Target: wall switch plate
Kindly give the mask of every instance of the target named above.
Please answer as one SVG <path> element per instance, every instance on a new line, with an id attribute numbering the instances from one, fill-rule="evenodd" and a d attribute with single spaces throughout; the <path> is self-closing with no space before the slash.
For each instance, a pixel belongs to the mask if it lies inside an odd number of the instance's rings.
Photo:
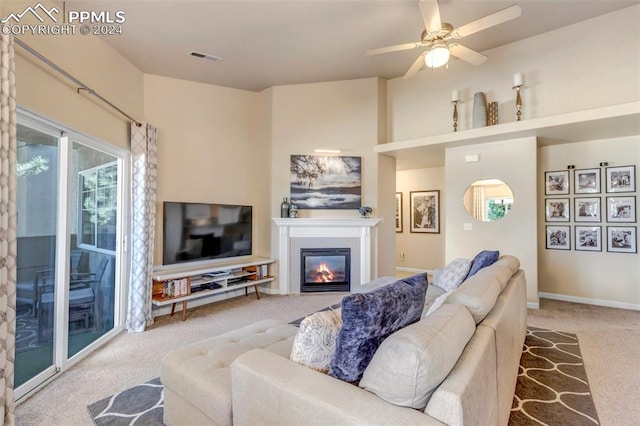
<path id="1" fill-rule="evenodd" d="M 473 230 L 472 229 L 472 223 L 464 223 L 463 225 L 463 229 L 467 231 Z"/>
<path id="2" fill-rule="evenodd" d="M 465 162 L 467 163 L 474 162 L 478 162 L 479 160 L 479 155 L 477 154 L 471 154 L 469 155 L 465 155 Z"/>

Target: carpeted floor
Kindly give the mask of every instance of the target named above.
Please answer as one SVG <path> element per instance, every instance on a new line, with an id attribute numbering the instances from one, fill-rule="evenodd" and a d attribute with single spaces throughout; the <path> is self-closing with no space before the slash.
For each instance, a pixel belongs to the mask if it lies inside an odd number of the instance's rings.
<path id="1" fill-rule="evenodd" d="M 598 420 L 581 356 L 577 337 L 573 334 L 538 328 L 529 327 L 527 331 L 509 425 L 514 426 L 537 425 L 599 425 Z M 162 426 L 163 402 L 162 386 L 158 378 L 134 387 L 92 404 L 88 408 L 92 418 L 98 426 L 107 425 Z"/>

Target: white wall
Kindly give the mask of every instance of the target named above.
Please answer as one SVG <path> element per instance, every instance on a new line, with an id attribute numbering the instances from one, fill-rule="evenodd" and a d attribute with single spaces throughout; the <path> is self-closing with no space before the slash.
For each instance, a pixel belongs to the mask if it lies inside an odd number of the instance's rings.
<path id="1" fill-rule="evenodd" d="M 537 200 L 536 193 L 537 175 L 536 156 L 537 150 L 535 137 L 447 149 L 445 155 L 445 189 L 447 196 L 444 204 L 447 218 L 445 228 L 446 236 L 445 259 L 446 263 L 460 257 L 471 259 L 481 250 L 499 250 L 501 254 L 509 254 L 518 258 L 526 274 L 528 302 L 533 306 L 538 305 L 538 273 L 536 220 L 537 214 Z M 514 195 L 513 210 L 501 220 L 490 222 L 481 222 L 467 214 L 462 202 L 464 192 L 471 183 L 477 180 L 490 178 L 500 179 L 510 186 Z M 465 155 L 479 154 L 479 162 L 465 163 Z M 471 224 L 472 230 L 464 230 L 464 224 Z"/>
<path id="2" fill-rule="evenodd" d="M 268 143 L 264 143 L 260 132 L 266 125 L 261 117 L 264 94 L 145 74 L 144 83 L 145 115 L 147 120 L 158 128 L 158 165 L 156 235 L 154 255 L 154 264 L 162 264 L 162 201 L 204 202 L 252 205 L 254 214 L 254 255 L 268 255 L 270 169 L 266 159 L 270 156 Z"/>
<path id="3" fill-rule="evenodd" d="M 75 85 L 27 52 L 16 44 L 16 93 L 18 105 L 46 117 L 57 121 L 67 126 L 122 148 L 129 148 L 129 121 L 116 111 L 92 96 L 85 93 L 77 94 Z M 144 120 L 143 97 L 143 73 L 135 67 L 99 38 L 79 34 L 75 36 L 66 36 L 22 35 L 19 39 L 94 90 L 137 120 Z M 22 12 L 27 5 L 34 6 L 33 2 L 12 1 L 2 2 L 0 16 L 6 16 L 8 12 Z M 44 1 L 45 7 L 51 7 L 54 3 Z"/>
<path id="4" fill-rule="evenodd" d="M 606 193 L 605 168 L 601 168 L 601 186 L 602 190 L 600 194 L 579 194 L 578 196 L 593 196 L 601 199 L 601 213 L 602 221 L 598 223 L 589 223 L 579 222 L 578 225 L 602 226 L 602 252 L 575 251 L 575 221 L 573 176 L 570 176 L 571 187 L 570 195 L 556 196 L 545 196 L 544 184 L 538 187 L 538 251 L 540 278 L 539 290 L 554 297 L 567 296 L 573 300 L 640 310 L 640 255 L 628 253 L 607 253 L 606 227 L 614 225 L 637 227 L 637 216 L 635 223 L 606 223 L 606 197 L 611 196 L 635 196 L 638 209 L 638 190 L 634 193 Z M 565 170 L 570 163 L 577 168 L 598 168 L 599 163 L 607 161 L 610 167 L 636 165 L 636 191 L 640 182 L 637 174 L 640 170 L 640 136 L 549 146 L 539 148 L 539 182 L 544 182 L 544 171 Z M 570 225 L 572 250 L 546 250 L 545 217 L 544 210 L 545 198 L 560 198 L 570 198 L 570 222 L 564 223 L 553 222 L 552 225 Z"/>
<path id="5" fill-rule="evenodd" d="M 454 89 L 460 90 L 463 102 L 459 107 L 459 130 L 470 129 L 473 94 L 479 91 L 485 92 L 489 101 L 499 101 L 499 123 L 515 121 L 515 92 L 511 89 L 515 72 L 523 72 L 525 86 L 522 92 L 524 105 L 523 119 L 536 118 L 640 100 L 640 7 L 639 5 L 484 52 L 489 59 L 481 66 L 474 66 L 459 60 L 451 60 L 448 68 L 421 71 L 416 77 L 406 80 L 399 78 L 388 81 L 388 112 L 387 141 L 396 141 L 451 132 L 452 120 L 451 94 Z M 610 28 L 616 28 L 614 40 L 610 34 Z"/>
<path id="6" fill-rule="evenodd" d="M 376 78 L 282 86 L 272 87 L 271 132 L 272 149 L 271 166 L 271 213 L 273 217 L 280 217 L 279 206 L 283 198 L 290 195 L 290 155 L 295 154 L 314 154 L 314 150 L 320 148 L 341 149 L 341 155 L 362 157 L 362 204 L 373 208 L 373 216 L 389 215 L 394 203 L 382 205 L 379 198 L 379 177 L 382 173 L 380 160 L 371 148 L 384 137 L 380 134 L 385 128 L 379 123 L 384 114 L 383 103 L 379 100 L 386 92 L 385 83 Z M 388 259 L 393 259 L 394 243 L 389 246 L 389 241 L 393 241 L 393 213 L 378 230 L 379 236 L 386 244 L 382 246 L 378 257 L 384 260 L 378 264 L 380 274 L 392 274 L 394 266 Z M 300 210 L 300 217 L 360 217 L 356 209 L 350 210 Z M 394 169 L 386 159 L 382 166 L 393 180 Z M 273 242 L 272 253 L 277 253 L 277 241 Z M 392 184 L 389 193 L 394 194 Z"/>
<path id="7" fill-rule="evenodd" d="M 444 167 L 436 167 L 432 168 L 397 171 L 396 192 L 402 192 L 403 206 L 403 232 L 396 234 L 396 261 L 398 267 L 414 269 L 433 269 L 443 267 L 445 263 L 445 228 L 447 221 L 447 215 L 445 209 L 445 201 L 448 194 L 445 190 Z M 440 234 L 410 233 L 410 191 L 440 190 Z M 401 253 L 405 255 L 402 260 Z"/>
<path id="8" fill-rule="evenodd" d="M 515 94 L 511 87 L 514 72 L 524 73 L 525 86 L 523 90 L 524 120 L 636 101 L 640 100 L 640 26 L 640 5 L 639 5 L 484 52 L 489 58 L 483 65 L 476 67 L 458 60 L 451 61 L 448 68 L 422 72 L 410 80 L 396 79 L 388 81 L 387 126 L 387 141 L 397 141 L 451 132 L 451 91 L 459 89 L 464 103 L 459 106 L 459 130 L 471 129 L 472 100 L 474 92 L 485 91 L 488 101 L 499 101 L 499 123 L 515 122 Z M 523 262 L 529 283 L 528 296 L 530 304 L 538 301 L 532 283 L 540 274 L 540 291 L 556 294 L 567 294 L 597 300 L 622 300 L 627 297 L 637 301 L 636 284 L 611 293 L 602 293 L 602 288 L 574 276 L 568 283 L 565 266 L 542 257 L 538 266 L 530 245 L 532 241 L 543 246 L 537 250 L 544 252 L 541 229 L 522 242 L 526 247 L 514 247 L 526 256 Z M 480 238 L 474 222 L 473 240 L 466 240 L 462 225 L 467 219 L 457 197 L 472 180 L 470 175 L 463 183 L 458 173 L 462 166 L 450 170 L 450 157 L 453 151 L 447 151 L 444 196 L 446 200 L 446 225 L 440 250 L 446 250 L 446 262 L 463 255 L 469 256 L 486 241 L 493 241 L 490 232 Z M 425 169 L 398 173 L 398 190 L 406 191 L 412 185 L 405 183 L 408 176 L 431 187 L 439 184 L 438 177 L 428 177 L 434 171 Z M 513 156 L 498 160 L 498 164 L 509 164 L 516 157 L 524 168 L 536 168 L 536 157 L 528 144 L 517 144 Z M 578 143 L 547 148 L 552 151 L 561 146 L 557 159 L 564 167 L 586 154 Z M 598 267 L 603 271 L 618 267 L 622 261 L 626 272 L 638 266 L 630 254 L 623 262 L 619 256 L 598 256 Z M 520 227 L 534 229 L 544 205 L 532 203 L 527 194 L 527 204 L 536 215 L 520 221 Z M 418 257 L 404 235 L 398 238 L 410 259 Z M 535 194 L 535 172 L 526 174 L 526 185 Z M 606 35 L 607 28 L 616 28 L 619 32 L 613 43 Z M 625 150 L 607 144 L 607 149 L 616 155 L 625 155 Z M 518 177 L 519 171 L 513 170 L 504 180 L 510 184 Z M 472 154 L 484 149 L 484 144 L 468 149 Z M 518 210 L 521 200 L 520 191 L 515 191 Z M 513 241 L 498 240 L 499 244 L 513 245 Z M 480 224 L 483 234 L 485 224 Z"/>

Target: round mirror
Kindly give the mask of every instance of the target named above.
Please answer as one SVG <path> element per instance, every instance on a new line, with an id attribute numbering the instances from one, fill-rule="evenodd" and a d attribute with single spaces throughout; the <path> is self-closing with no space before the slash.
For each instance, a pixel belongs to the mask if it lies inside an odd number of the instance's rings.
<path id="1" fill-rule="evenodd" d="M 463 201 L 465 209 L 469 215 L 480 221 L 489 222 L 501 219 L 511 211 L 514 200 L 513 193 L 510 187 L 505 183 L 498 179 L 484 179 L 473 182 L 465 191 Z"/>

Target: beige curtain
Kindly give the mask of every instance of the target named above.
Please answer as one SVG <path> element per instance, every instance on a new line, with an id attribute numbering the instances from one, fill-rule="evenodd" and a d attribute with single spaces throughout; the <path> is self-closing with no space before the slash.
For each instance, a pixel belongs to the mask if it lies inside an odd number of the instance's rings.
<path id="1" fill-rule="evenodd" d="M 152 291 L 153 256 L 155 225 L 155 218 L 157 149 L 156 130 L 152 125 L 132 123 L 131 128 L 131 150 L 132 158 L 131 243 L 132 261 L 130 277 L 128 310 L 126 326 L 129 332 L 143 332 L 148 325 L 153 323 L 151 298 Z"/>
<path id="2" fill-rule="evenodd" d="M 473 216 L 480 221 L 486 221 L 485 199 L 484 190 L 483 186 L 473 186 L 474 193 L 473 200 Z"/>
<path id="3" fill-rule="evenodd" d="M 14 378 L 16 305 L 16 231 L 17 227 L 16 198 L 16 99 L 13 36 L 0 34 L 0 420 L 3 425 L 13 425 L 15 421 L 14 411 L 15 407 L 13 390 Z"/>

